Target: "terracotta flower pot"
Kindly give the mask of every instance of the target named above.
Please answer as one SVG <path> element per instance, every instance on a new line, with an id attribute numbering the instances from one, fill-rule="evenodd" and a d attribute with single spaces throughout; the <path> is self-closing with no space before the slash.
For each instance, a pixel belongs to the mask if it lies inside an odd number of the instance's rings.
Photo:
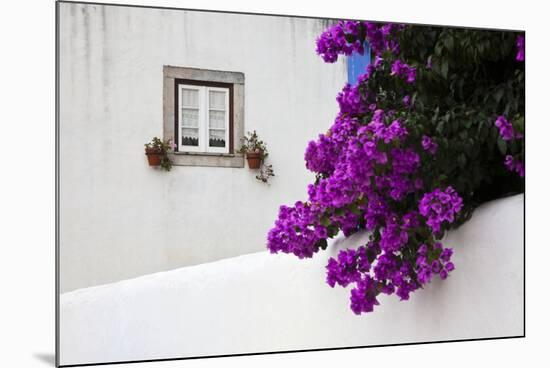
<path id="1" fill-rule="evenodd" d="M 160 152 L 152 150 L 146 150 L 146 154 L 148 159 L 148 162 L 150 166 L 160 166 L 163 156 L 164 156 L 162 152 Z"/>
<path id="2" fill-rule="evenodd" d="M 259 169 L 261 165 L 262 160 L 262 156 L 261 152 L 247 152 L 246 155 L 247 162 L 250 169 Z"/>

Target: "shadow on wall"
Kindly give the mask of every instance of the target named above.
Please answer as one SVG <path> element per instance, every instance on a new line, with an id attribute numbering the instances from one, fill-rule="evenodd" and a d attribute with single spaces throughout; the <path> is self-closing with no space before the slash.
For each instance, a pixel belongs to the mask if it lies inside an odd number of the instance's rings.
<path id="1" fill-rule="evenodd" d="M 33 356 L 36 359 L 50 366 L 54 367 L 55 365 L 55 355 L 52 353 L 34 353 Z"/>

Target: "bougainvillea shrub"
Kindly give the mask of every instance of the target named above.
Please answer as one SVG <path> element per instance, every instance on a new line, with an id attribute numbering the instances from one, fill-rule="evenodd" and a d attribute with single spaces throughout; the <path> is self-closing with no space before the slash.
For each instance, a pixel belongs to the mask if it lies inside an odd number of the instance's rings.
<path id="1" fill-rule="evenodd" d="M 333 63 L 340 57 L 365 52 L 365 41 L 370 44 L 373 60 L 355 85 L 346 84 L 336 98 L 340 109 L 330 129 L 308 144 L 305 153 L 305 167 L 316 174 L 316 181 L 308 186 L 308 198 L 291 206 L 281 206 L 278 217 L 268 235 L 268 247 L 271 252 L 291 253 L 301 258 L 310 257 L 327 246 L 327 239 L 342 233 L 346 237 L 362 229 L 370 232 L 369 242 L 354 249 L 342 250 L 328 261 L 326 279 L 329 286 L 350 287 L 350 307 L 355 314 L 374 311 L 380 294 L 394 295 L 402 300 L 408 300 L 413 292 L 425 286 L 435 277 L 446 279 L 455 268 L 452 258 L 454 244 L 442 244 L 441 240 L 447 231 L 467 221 L 476 207 L 485 201 L 524 192 L 524 76 L 525 42 L 523 34 L 511 32 L 372 23 L 357 21 L 341 21 L 327 29 L 317 40 L 317 52 L 325 62 Z"/>

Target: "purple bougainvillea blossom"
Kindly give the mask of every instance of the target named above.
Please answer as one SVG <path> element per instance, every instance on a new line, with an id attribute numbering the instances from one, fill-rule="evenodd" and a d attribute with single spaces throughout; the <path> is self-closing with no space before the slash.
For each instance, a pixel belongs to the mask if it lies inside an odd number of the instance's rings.
<path id="1" fill-rule="evenodd" d="M 423 285 L 429 283 L 435 275 L 439 275 L 442 280 L 446 279 L 449 273 L 454 270 L 454 265 L 450 260 L 453 252 L 452 249 L 448 248 L 443 249 L 442 244 L 437 241 L 432 247 L 425 244 L 421 245 L 417 253 L 416 264 L 418 268 L 418 281 Z"/>
<path id="2" fill-rule="evenodd" d="M 516 42 L 517 51 L 516 58 L 517 61 L 525 61 L 525 37 L 520 35 L 520 36 L 517 37 Z"/>
<path id="3" fill-rule="evenodd" d="M 341 250 L 338 255 L 337 259 L 331 257 L 326 267 L 327 271 L 327 284 L 333 287 L 337 284 L 343 287 L 345 287 L 351 283 L 359 281 L 363 273 L 369 272 L 371 266 L 368 260 L 367 253 L 367 249 L 364 245 L 355 250 L 353 249 Z"/>
<path id="4" fill-rule="evenodd" d="M 397 76 L 403 79 L 408 83 L 414 83 L 416 79 L 416 68 L 410 66 L 398 59 L 392 64 L 391 71 L 391 75 Z"/>
<path id="5" fill-rule="evenodd" d="M 499 129 L 499 133 L 501 137 L 504 141 L 510 141 L 510 140 L 518 138 L 522 138 L 521 134 L 514 131 L 512 124 L 502 115 L 497 118 L 495 122 L 495 126 Z"/>
<path id="6" fill-rule="evenodd" d="M 436 152 L 438 147 L 437 143 L 435 143 L 431 137 L 424 135 L 422 138 L 422 146 L 424 150 L 432 154 L 433 156 Z"/>
<path id="7" fill-rule="evenodd" d="M 318 245 L 319 240 L 326 239 L 327 234 L 320 231 L 311 225 L 316 222 L 317 214 L 314 208 L 308 204 L 297 201 L 294 207 L 280 206 L 279 215 L 274 228 L 272 228 L 268 234 L 268 248 L 271 253 L 283 252 L 286 253 L 292 253 L 300 258 L 309 258 L 320 249 Z"/>
<path id="8" fill-rule="evenodd" d="M 520 160 L 515 158 L 511 155 L 506 155 L 504 163 L 506 167 L 509 171 L 516 172 L 520 177 L 524 177 L 525 175 L 525 168 L 523 162 Z"/>
<path id="9" fill-rule="evenodd" d="M 325 62 L 333 63 L 337 61 L 339 55 L 343 55 L 348 56 L 355 52 L 362 55 L 365 52 L 363 40 L 358 36 L 363 33 L 366 41 L 368 41 L 372 51 L 375 55 L 379 55 L 386 51 L 389 51 L 394 54 L 399 52 L 399 44 L 394 38 L 394 34 L 400 30 L 403 29 L 404 25 L 392 24 L 381 25 L 369 22 L 349 21 L 341 21 L 330 27 L 317 38 L 316 45 L 316 52 L 322 57 Z"/>
<path id="10" fill-rule="evenodd" d="M 376 289 L 376 284 L 374 280 L 369 276 L 364 277 L 366 278 L 360 280 L 356 283 L 356 287 L 351 290 L 350 302 L 350 306 L 352 310 L 355 314 L 360 314 L 364 312 L 372 312 L 375 305 L 380 305 L 376 297 L 378 293 Z"/>
<path id="11" fill-rule="evenodd" d="M 426 218 L 427 225 L 436 233 L 441 230 L 441 225 L 445 222 L 450 223 L 454 222 L 455 216 L 462 209 L 463 203 L 462 199 L 450 185 L 443 191 L 439 188 L 437 188 L 433 191 L 424 195 L 420 201 L 419 206 L 419 213 Z"/>
<path id="12" fill-rule="evenodd" d="M 456 220 L 463 207 L 463 198 L 442 178 L 433 179 L 422 174 L 422 169 L 440 157 L 445 158 L 447 143 L 433 132 L 422 133 L 423 121 L 414 118 L 421 101 L 415 102 L 417 94 L 414 89 L 417 78 L 423 78 L 432 67 L 432 56 L 428 56 L 425 66 L 422 60 L 415 60 L 412 66 L 401 59 L 398 37 L 403 25 L 350 21 L 341 21 L 327 28 L 316 41 L 317 52 L 325 62 L 334 63 L 340 55 L 364 54 L 366 41 L 370 45 L 373 63 L 367 66 L 355 85 L 346 84 L 336 97 L 339 111 L 331 127 L 308 144 L 304 154 L 306 168 L 315 174 L 315 181 L 307 187 L 307 201 L 297 202 L 292 206 L 281 206 L 275 223 L 268 235 L 268 249 L 273 253 L 289 253 L 301 258 L 308 258 L 327 246 L 327 240 L 342 232 L 346 237 L 360 230 L 370 231 L 369 242 L 354 249 L 343 249 L 334 257 L 330 257 L 326 266 L 326 283 L 331 287 L 350 287 L 350 307 L 355 314 L 372 312 L 379 301 L 379 294 L 395 295 L 401 300 L 408 300 L 413 292 L 425 286 L 435 277 L 445 280 L 456 267 L 452 261 L 453 251 L 436 241 Z M 523 137 L 503 115 L 494 121 L 502 139 L 506 142 Z M 524 176 L 523 155 L 507 155 L 504 162 L 507 169 Z M 381 79 L 399 86 L 398 90 L 378 93 L 374 87 Z M 524 60 L 524 37 L 517 38 L 517 60 Z"/>

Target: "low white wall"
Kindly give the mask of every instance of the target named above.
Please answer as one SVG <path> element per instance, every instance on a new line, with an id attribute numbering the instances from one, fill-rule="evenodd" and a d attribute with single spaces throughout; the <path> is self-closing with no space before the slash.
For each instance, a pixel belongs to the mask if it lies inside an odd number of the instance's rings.
<path id="1" fill-rule="evenodd" d="M 106 283 L 150 273 L 258 251 L 265 249 L 266 235 L 275 220 L 279 205 L 306 197 L 306 185 L 314 179 L 305 169 L 303 156 L 307 142 L 328 129 L 337 111 L 336 95 L 346 80 L 345 60 L 332 65 L 326 64 L 315 54 L 315 39 L 328 24 L 322 20 L 136 8 L 60 3 L 59 27 L 60 126 L 60 282 L 62 291 Z M 162 136 L 163 118 L 163 65 L 241 72 L 245 74 L 245 130 L 256 130 L 267 143 L 276 175 L 270 186 L 262 185 L 248 168 L 176 167 L 168 174 L 147 167 L 142 145 L 154 136 Z"/>
<path id="2" fill-rule="evenodd" d="M 61 364 L 72 364 L 127 360 L 135 360 L 351 346 L 510 336 L 523 335 L 523 194 L 489 203 L 477 209 L 469 222 L 445 237 L 444 244 L 455 249 L 453 258 L 456 268 L 445 282 L 437 279 L 424 289 L 417 292 L 406 302 L 401 302 L 394 296 L 380 298 L 381 305 L 372 313 L 356 317 L 349 308 L 349 289 L 331 288 L 324 283 L 327 258 L 336 255 L 339 249 L 361 245 L 367 240 L 367 233 L 361 233 L 347 239 L 338 239 L 330 244 L 327 250 L 308 260 L 300 260 L 290 255 L 273 255 L 263 252 L 141 277 L 108 285 L 74 291 L 61 295 L 60 344 Z"/>

